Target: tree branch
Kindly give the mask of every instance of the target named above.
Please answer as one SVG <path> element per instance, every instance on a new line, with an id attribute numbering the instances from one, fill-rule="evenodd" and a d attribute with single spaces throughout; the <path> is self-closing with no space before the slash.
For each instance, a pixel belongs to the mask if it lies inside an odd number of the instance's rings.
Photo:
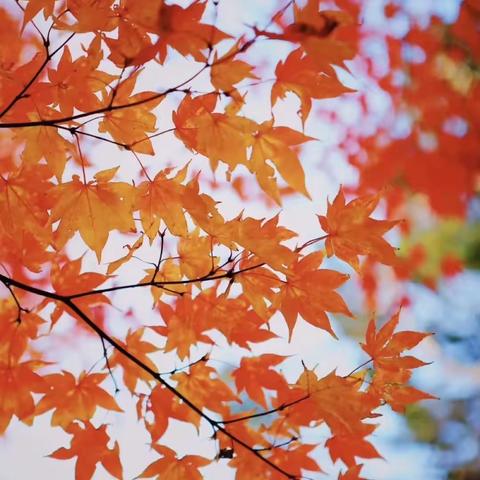
<path id="1" fill-rule="evenodd" d="M 73 312 L 91 329 L 120 353 L 162 385 L 192 410 L 209 423 L 212 427 L 231 439 L 235 443 L 249 451 L 253 455 L 289 480 L 298 480 L 298 477 L 288 472 L 274 463 L 237 436 L 229 431 L 226 427 L 222 426 L 222 422 L 214 420 L 199 407 L 168 382 L 156 371 L 140 360 L 101 328 L 86 314 L 73 301 L 72 297 L 59 294 L 28 285 L 0 274 L 0 280 L 5 284 L 11 285 L 28 292 L 47 298 L 61 302 Z"/>

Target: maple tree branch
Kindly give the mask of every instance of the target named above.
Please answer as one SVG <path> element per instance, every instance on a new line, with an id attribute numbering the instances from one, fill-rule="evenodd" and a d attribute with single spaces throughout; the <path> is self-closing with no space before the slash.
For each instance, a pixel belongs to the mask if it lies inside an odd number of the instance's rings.
<path id="1" fill-rule="evenodd" d="M 117 383 L 112 370 L 109 359 L 104 337 L 100 336 L 101 344 L 102 342 L 103 355 L 105 362 L 106 367 L 114 385 L 115 390 L 115 394 L 116 394 L 121 391 L 120 390 Z"/>
<path id="2" fill-rule="evenodd" d="M 301 245 L 296 247 L 295 250 L 295 252 L 299 252 L 305 248 L 312 245 L 329 237 L 329 233 L 325 235 L 321 236 L 310 240 Z"/>
<path id="3" fill-rule="evenodd" d="M 57 128 L 62 130 L 67 131 L 73 135 L 73 136 L 77 135 L 81 135 L 92 138 L 109 143 L 116 145 L 123 148 L 128 148 L 129 146 L 120 142 L 98 135 L 88 132 L 86 132 L 74 127 L 67 127 L 63 125 L 54 124 L 49 126 Z"/>
<path id="4" fill-rule="evenodd" d="M 40 296 L 61 302 L 80 318 L 85 324 L 113 347 L 118 352 L 140 368 L 163 386 L 198 415 L 209 423 L 212 427 L 228 437 L 235 443 L 249 451 L 256 457 L 289 480 L 298 480 L 297 476 L 291 474 L 274 463 L 236 435 L 223 426 L 221 421 L 214 420 L 199 407 L 163 378 L 160 373 L 156 371 L 140 360 L 100 327 L 81 309 L 74 303 L 71 297 L 44 290 L 7 277 L 0 273 L 0 281 L 18 288 Z"/>
<path id="5" fill-rule="evenodd" d="M 159 258 L 155 266 L 154 272 L 152 278 L 152 283 L 155 283 L 157 274 L 158 274 L 163 258 L 164 248 L 165 239 L 166 229 L 164 229 L 163 232 L 159 232 L 160 240 L 160 247 Z"/>
<path id="6" fill-rule="evenodd" d="M 364 362 L 353 369 L 351 372 L 344 376 L 344 378 L 347 378 L 351 376 L 356 372 L 373 361 L 373 358 L 370 358 Z"/>
<path id="7" fill-rule="evenodd" d="M 166 96 L 171 93 L 178 91 L 182 91 L 181 89 L 196 78 L 207 69 L 211 67 L 225 62 L 235 57 L 238 53 L 243 53 L 251 47 L 258 39 L 260 35 L 256 34 L 253 38 L 247 41 L 235 51 L 223 57 L 212 63 L 207 60 L 205 64 L 195 73 L 185 80 L 175 86 L 145 98 L 126 104 L 113 105 L 111 100 L 107 106 L 98 109 L 69 116 L 55 119 L 21 122 L 14 122 L 0 123 L 0 128 L 19 128 L 41 126 L 45 126 L 58 127 L 58 123 L 66 123 L 98 114 L 108 113 L 114 111 L 142 105 Z M 49 61 L 76 33 L 73 33 L 53 52 L 47 56 L 44 62 L 35 77 L 27 85 L 24 89 L 25 91 L 30 87 Z M 279 10 L 274 16 L 278 15 L 295 2 L 289 1 L 286 5 Z M 20 93 L 18 98 L 12 99 L 13 105 L 6 107 L 7 112 L 21 97 L 22 93 Z M 269 27 L 273 21 L 272 19 L 265 28 Z M 183 92 L 189 94 L 189 88 Z M 0 118 L 5 114 L 2 111 Z"/>
<path id="8" fill-rule="evenodd" d="M 203 65 L 202 68 L 185 80 L 173 87 L 168 88 L 162 92 L 159 92 L 150 96 L 127 104 L 109 105 L 88 112 L 84 112 L 69 116 L 53 119 L 22 122 L 16 122 L 0 123 L 0 128 L 11 128 L 9 129 L 41 126 L 57 126 L 54 124 L 63 123 L 67 123 L 94 115 L 107 113 L 141 105 L 154 101 L 166 96 L 171 93 L 182 91 L 187 94 L 189 90 L 181 90 L 183 86 L 189 83 L 201 74 L 209 66 Z"/>
<path id="9" fill-rule="evenodd" d="M 165 376 L 170 376 L 180 371 L 188 369 L 193 366 L 199 363 L 203 362 L 207 362 L 209 359 L 208 353 L 206 354 L 205 354 L 201 357 L 180 367 L 177 367 L 167 372 L 158 372 L 158 375 Z"/>
<path id="10" fill-rule="evenodd" d="M 170 285 L 185 285 L 199 282 L 212 281 L 229 278 L 230 279 L 237 275 L 260 267 L 265 265 L 265 263 L 261 263 L 241 269 L 236 271 L 230 270 L 224 273 L 217 275 L 216 274 L 219 270 L 213 272 L 203 276 L 192 279 L 163 281 L 159 282 L 154 281 L 142 282 L 131 284 L 95 289 L 70 295 L 69 298 L 74 299 L 97 294 L 113 292 L 121 290 L 143 287 L 157 287 L 161 288 Z"/>
<path id="11" fill-rule="evenodd" d="M 275 408 L 261 412 L 253 414 L 226 420 L 218 422 L 225 425 L 235 423 L 265 416 L 275 413 L 279 412 L 287 408 L 297 404 L 309 398 L 311 394 L 307 394 L 293 401 L 281 404 L 281 405 Z"/>
<path id="12" fill-rule="evenodd" d="M 288 445 L 298 440 L 298 437 L 294 436 L 291 437 L 291 438 L 283 442 L 277 444 L 273 443 L 268 447 L 255 448 L 256 452 L 266 451 L 270 451 L 276 448 L 280 448 Z"/>

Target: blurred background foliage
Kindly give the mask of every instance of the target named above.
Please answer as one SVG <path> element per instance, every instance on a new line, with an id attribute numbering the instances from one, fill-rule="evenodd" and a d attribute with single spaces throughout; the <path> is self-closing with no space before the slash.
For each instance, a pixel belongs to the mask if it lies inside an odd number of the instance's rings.
<path id="1" fill-rule="evenodd" d="M 432 467 L 430 479 L 480 480 L 480 120 L 480 0 L 410 1 L 364 1 L 342 0 L 335 3 L 353 5 L 360 9 L 363 22 L 359 43 L 360 56 L 348 67 L 354 79 L 352 85 L 360 94 L 342 99 L 330 108 L 322 105 L 317 117 L 336 126 L 340 141 L 331 147 L 331 158 L 338 154 L 346 155 L 351 171 L 350 193 L 358 195 L 384 189 L 386 211 L 391 218 L 403 218 L 398 239 L 400 260 L 393 275 L 373 262 L 365 262 L 358 280 L 364 291 L 363 305 L 357 305 L 360 325 L 346 326 L 346 332 L 356 338 L 363 330 L 372 311 L 381 313 L 394 302 L 410 305 L 415 320 L 414 329 L 436 332 L 424 347 L 423 358 L 434 361 L 427 373 L 419 373 L 414 379 L 418 386 L 438 396 L 439 400 L 410 407 L 407 412 L 405 429 L 394 438 L 397 445 L 415 442 L 425 448 Z"/>

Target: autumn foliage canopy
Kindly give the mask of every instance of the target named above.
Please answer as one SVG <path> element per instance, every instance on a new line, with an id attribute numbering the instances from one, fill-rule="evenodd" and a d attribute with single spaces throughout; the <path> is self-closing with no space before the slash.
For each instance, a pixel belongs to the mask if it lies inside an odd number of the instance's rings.
<path id="1" fill-rule="evenodd" d="M 344 322 L 357 321 L 340 289 L 358 276 L 370 309 L 375 310 L 376 268 L 389 268 L 400 282 L 416 272 L 415 255 L 400 255 L 385 234 L 407 235 L 412 226 L 406 207 L 410 194 L 421 195 L 437 215 L 463 215 L 476 186 L 472 172 L 478 168 L 478 144 L 467 132 L 460 148 L 438 122 L 452 114 L 478 126 L 478 111 L 468 99 L 478 87 L 474 78 L 461 84 L 451 71 L 462 66 L 469 45 L 468 28 L 479 18 L 462 9 L 464 27 L 448 34 L 465 36 L 454 53 L 435 53 L 444 40 L 440 24 L 429 30 L 411 29 L 412 40 L 427 48 L 427 61 L 409 64 L 425 80 L 406 89 L 393 75 L 377 75 L 366 53 L 362 58 L 362 40 L 376 35 L 362 26 L 360 3 L 353 0 L 281 2 L 263 24 L 243 25 L 243 31 L 225 32 L 219 25 L 229 6 L 220 1 L 166 2 L 159 0 L 21 0 L 0 7 L 0 265 L 0 435 L 19 421 L 31 426 L 39 416 L 49 415 L 51 426 L 65 431 L 70 441 L 44 453 L 56 461 L 72 461 L 78 480 L 88 480 L 101 469 L 105 478 L 125 478 L 122 463 L 130 449 L 115 437 L 111 425 L 123 416 L 136 416 L 148 439 L 145 451 L 155 452 L 152 464 L 137 464 L 136 478 L 199 479 L 217 463 L 233 469 L 237 480 L 326 478 L 316 452 L 324 450 L 340 468 L 339 479 L 361 479 L 363 462 L 383 455 L 370 443 L 385 405 L 400 413 L 410 404 L 433 396 L 409 385 L 413 370 L 426 364 L 408 352 L 430 334 L 398 329 L 402 310 L 392 305 L 389 320 L 380 322 L 372 315 L 360 345 L 366 362 L 323 375 L 302 361 L 301 339 L 292 340 L 300 323 L 337 338 L 333 314 Z M 343 125 L 347 132 L 340 145 L 359 174 L 357 185 L 336 186 L 337 195 L 326 204 L 313 205 L 302 159 L 304 147 L 316 142 L 315 119 L 325 114 L 333 125 L 343 123 L 333 110 L 315 111 L 322 100 L 342 96 L 356 98 L 367 118 L 370 108 L 361 91 L 344 85 L 339 76 L 358 57 L 364 71 L 392 95 L 394 109 L 416 104 L 411 137 L 395 138 L 387 122 L 371 137 L 357 125 Z M 296 194 L 312 204 L 311 222 L 319 233 L 310 239 L 282 224 L 281 205 Z M 184 445 L 194 444 L 198 436 L 211 445 L 211 456 L 180 452 L 168 433 L 180 423 L 190 426 Z M 69 363 L 63 352 L 81 353 L 84 344 L 95 351 L 96 363 Z M 263 219 L 249 214 L 250 191 L 274 213 Z M 387 38 L 394 69 L 404 67 L 398 38 Z M 275 112 L 285 102 L 296 102 L 290 125 L 277 121 Z M 221 208 L 224 190 L 243 201 L 236 211 Z M 254 110 L 256 87 L 268 88 L 264 111 Z M 229 367 L 214 358 L 219 348 L 236 351 Z M 439 90 L 437 103 L 423 102 L 422 88 Z M 149 318 L 140 317 L 136 308 L 148 298 Z M 440 150 L 424 147 L 427 133 L 441 145 Z M 281 354 L 290 343 L 296 354 Z M 177 150 L 164 155 L 167 143 Z"/>

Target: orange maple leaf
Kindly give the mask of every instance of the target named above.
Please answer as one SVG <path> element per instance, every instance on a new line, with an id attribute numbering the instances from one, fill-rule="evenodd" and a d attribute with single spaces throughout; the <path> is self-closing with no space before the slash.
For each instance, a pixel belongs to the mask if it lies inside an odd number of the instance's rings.
<path id="1" fill-rule="evenodd" d="M 64 295 L 70 295 L 88 291 L 97 287 L 106 281 L 108 277 L 102 274 L 95 272 L 88 272 L 80 273 L 82 268 L 82 256 L 80 258 L 67 262 L 62 265 L 57 262 L 52 263 L 50 275 L 52 286 L 57 294 Z M 74 303 L 89 315 L 93 306 L 109 304 L 110 302 L 109 298 L 101 293 L 80 298 L 74 300 Z M 54 310 L 51 315 L 51 329 L 65 311 L 76 317 L 76 314 L 62 303 L 57 302 Z"/>
<path id="2" fill-rule="evenodd" d="M 115 141 L 123 145 L 127 145 L 130 150 L 140 153 L 152 155 L 154 154 L 153 146 L 147 134 L 156 132 L 156 115 L 150 111 L 159 105 L 158 104 L 165 98 L 153 92 L 145 91 L 132 95 L 140 70 L 137 71 L 121 83 L 107 95 L 104 95 L 103 102 L 106 105 L 112 105 L 112 110 L 106 112 L 98 127 L 99 132 L 108 132 Z M 121 105 L 131 105 L 130 107 L 117 109 L 115 107 Z"/>
<path id="3" fill-rule="evenodd" d="M 163 457 L 149 465 L 137 478 L 145 478 L 156 477 L 157 480 L 178 480 L 182 479 L 203 480 L 204 477 L 199 470 L 199 468 L 209 465 L 212 460 L 196 455 L 188 455 L 178 458 L 174 450 L 162 445 L 152 445 L 153 449 Z"/>
<path id="4" fill-rule="evenodd" d="M 139 209 L 142 226 L 151 243 L 157 235 L 160 229 L 160 225 L 162 220 L 173 235 L 186 236 L 188 231 L 184 213 L 182 206 L 182 200 L 185 188 L 182 183 L 185 179 L 187 172 L 187 167 L 184 167 L 172 178 L 167 177 L 173 169 L 166 169 L 161 171 L 155 176 L 153 180 L 147 180 L 139 185 L 136 192 L 135 209 Z"/>
<path id="5" fill-rule="evenodd" d="M 278 225 L 279 215 L 276 216 L 266 221 L 263 219 L 256 219 L 248 217 L 243 219 L 239 217 L 228 222 L 233 240 L 241 246 L 253 253 L 262 262 L 267 264 L 278 271 L 287 272 L 289 266 L 295 258 L 295 253 L 285 246 L 280 243 L 296 236 L 294 232 L 284 227 Z"/>
<path id="6" fill-rule="evenodd" d="M 200 407 L 225 415 L 229 413 L 229 407 L 224 403 L 235 401 L 241 403 L 238 398 L 224 381 L 220 379 L 217 371 L 202 361 L 191 366 L 188 373 L 184 372 L 179 372 L 170 377 L 177 382 L 177 390 L 183 395 L 188 398 L 194 399 L 196 404 Z"/>
<path id="7" fill-rule="evenodd" d="M 236 275 L 236 280 L 241 285 L 245 296 L 251 304 L 256 313 L 266 320 L 272 315 L 270 306 L 272 305 L 277 294 L 277 290 L 281 281 L 274 272 L 270 269 L 261 265 L 262 262 L 255 256 L 243 258 L 239 264 L 239 270 L 247 270 Z"/>
<path id="8" fill-rule="evenodd" d="M 49 69 L 48 74 L 50 85 L 55 94 L 55 99 L 54 103 L 58 104 L 63 116 L 72 116 L 74 108 L 84 112 L 92 111 L 101 108 L 102 104 L 96 93 L 101 92 L 105 98 L 107 95 L 107 86 L 118 77 L 102 71 L 98 68 L 103 58 L 103 53 L 101 49 L 101 39 L 97 35 L 85 51 L 86 55 L 79 57 L 73 61 L 68 45 L 64 48 L 62 56 L 58 64 L 56 69 Z"/>
<path id="9" fill-rule="evenodd" d="M 428 364 L 412 356 L 400 356 L 405 351 L 414 347 L 430 334 L 426 333 L 409 331 L 402 331 L 394 333 L 399 321 L 400 310 L 398 310 L 389 321 L 384 324 L 380 330 L 376 331 L 374 318 L 369 323 L 366 334 L 366 342 L 360 346 L 372 358 L 375 371 L 372 382 L 369 388 L 369 394 L 385 400 L 395 411 L 403 412 L 406 405 L 425 399 L 434 399 L 437 398 L 408 385 L 411 375 L 411 370 Z"/>
<path id="10" fill-rule="evenodd" d="M 159 40 L 155 46 L 158 50 L 160 61 L 162 64 L 166 57 L 168 45 L 178 51 L 183 56 L 191 55 L 197 61 L 203 62 L 206 58 L 202 51 L 206 50 L 217 43 L 231 37 L 213 25 L 204 24 L 200 21 L 204 13 L 207 2 L 196 0 L 191 4 L 185 8 L 178 5 L 169 5 L 162 2 L 159 13 L 156 33 L 159 35 Z"/>
<path id="11" fill-rule="evenodd" d="M 183 359 L 189 356 L 190 347 L 200 342 L 210 344 L 214 344 L 210 337 L 205 335 L 205 331 L 211 328 L 208 318 L 208 311 L 210 307 L 208 303 L 202 301 L 202 296 L 200 295 L 192 299 L 190 295 L 184 295 L 177 299 L 173 307 L 163 302 L 159 302 L 158 305 L 165 326 L 155 326 L 149 327 L 157 333 L 167 338 L 164 351 L 168 352 L 175 349 L 180 359 Z"/>
<path id="12" fill-rule="evenodd" d="M 153 344 L 141 339 L 146 328 L 140 328 L 134 331 L 128 331 L 124 342 L 117 340 L 129 353 L 133 355 L 143 363 L 153 370 L 157 369 L 153 362 L 147 355 L 158 351 L 158 348 Z M 133 394 L 135 393 L 137 384 L 139 380 L 147 382 L 151 380 L 151 375 L 140 368 L 116 350 L 109 359 L 110 366 L 113 367 L 119 365 L 123 368 L 123 381 L 128 390 Z"/>
<path id="13" fill-rule="evenodd" d="M 74 146 L 58 133 L 57 129 L 46 126 L 32 127 L 19 130 L 16 135 L 19 140 L 25 141 L 25 147 L 22 153 L 22 159 L 25 165 L 36 165 L 44 158 L 46 162 L 51 173 L 54 174 L 58 181 L 61 181 L 67 160 L 73 155 Z M 32 114 L 30 120 L 39 120 L 38 115 Z"/>
<path id="14" fill-rule="evenodd" d="M 382 458 L 382 457 L 371 443 L 357 435 L 335 435 L 327 440 L 325 446 L 328 448 L 333 462 L 340 458 L 349 468 L 356 465 L 355 457 L 366 458 Z M 375 427 L 371 426 L 372 431 Z"/>
<path id="15" fill-rule="evenodd" d="M 207 94 L 193 98 L 188 94 L 181 102 L 177 111 L 173 113 L 173 120 L 176 127 L 175 134 L 188 148 L 204 155 L 209 158 L 213 171 L 217 168 L 218 162 L 222 161 L 228 165 L 229 171 L 233 171 L 239 164 L 247 165 L 247 149 L 251 144 L 253 140 L 252 134 L 256 131 L 257 125 L 254 121 L 245 117 L 214 112 L 218 96 L 214 94 Z"/>
<path id="16" fill-rule="evenodd" d="M 285 379 L 282 375 L 271 368 L 272 367 L 284 361 L 286 357 L 273 354 L 264 354 L 257 357 L 246 358 L 242 358 L 239 368 L 233 371 L 231 375 L 234 379 L 238 393 L 245 390 L 250 398 L 261 405 L 266 409 L 267 403 L 263 389 L 273 390 L 277 391 L 281 390 L 288 389 L 288 385 Z"/>
<path id="17" fill-rule="evenodd" d="M 48 203 L 45 198 L 52 185 L 48 180 L 52 176 L 47 165 L 31 165 L 10 171 L 9 175 L 0 175 L 0 216 L 2 220 L 0 224 L 0 245 L 9 247 L 6 252 L 10 253 L 3 259 L 9 263 L 15 256 L 24 265 L 37 272 L 41 263 L 51 258 L 51 253 L 45 252 L 52 239 L 52 232 L 48 225 Z M 22 221 L 18 221 L 20 217 Z"/>
<path id="18" fill-rule="evenodd" d="M 218 257 L 212 256 L 213 244 L 213 239 L 205 236 L 201 237 L 198 228 L 191 233 L 186 237 L 181 238 L 177 246 L 178 255 L 180 262 L 180 270 L 184 276 L 190 279 L 199 278 L 214 270 L 218 262 Z"/>
<path id="19" fill-rule="evenodd" d="M 44 393 L 48 390 L 48 386 L 44 378 L 34 372 L 46 364 L 45 362 L 37 361 L 15 362 L 10 359 L 5 360 L 0 357 L 0 435 L 5 431 L 14 415 L 20 420 L 26 424 L 31 425 L 33 421 L 35 413 L 35 405 L 32 393 Z"/>
<path id="20" fill-rule="evenodd" d="M 55 459 L 65 460 L 77 457 L 75 468 L 75 480 L 89 480 L 93 477 L 97 463 L 101 463 L 104 468 L 114 477 L 120 480 L 123 478 L 123 470 L 119 455 L 120 452 L 118 443 L 116 441 L 113 448 L 107 447 L 110 439 L 106 431 L 107 426 L 103 425 L 96 429 L 90 422 L 85 422 L 84 427 L 77 423 L 71 424 L 66 430 L 72 436 L 70 448 L 61 447 L 48 456 Z"/>
<path id="21" fill-rule="evenodd" d="M 41 11 L 43 10 L 44 18 L 45 20 L 52 15 L 55 7 L 56 0 L 29 0 L 24 10 L 24 15 L 22 29 Z"/>
<path id="22" fill-rule="evenodd" d="M 404 331 L 393 333 L 399 322 L 400 310 L 398 310 L 389 321 L 384 324 L 378 332 L 376 331 L 375 320 L 372 318 L 369 323 L 366 334 L 366 342 L 360 346 L 373 359 L 374 367 L 393 371 L 403 369 L 411 369 L 426 365 L 426 363 L 412 356 L 400 356 L 405 351 L 413 348 L 425 338 L 432 334 L 412 331 Z"/>
<path id="23" fill-rule="evenodd" d="M 52 415 L 51 422 L 51 426 L 60 426 L 65 429 L 76 420 L 80 420 L 86 422 L 90 420 L 99 406 L 106 409 L 120 412 L 124 411 L 118 405 L 114 398 L 98 385 L 107 377 L 107 374 L 88 374 L 83 372 L 79 375 L 78 380 L 69 372 L 63 371 L 62 373 L 52 374 L 43 377 L 49 387 L 49 389 L 43 398 L 38 403 L 35 410 L 36 416 L 54 408 L 55 410 Z"/>
<path id="24" fill-rule="evenodd" d="M 254 67 L 243 61 L 236 59 L 236 54 L 240 52 L 241 45 L 237 42 L 225 55 L 219 58 L 217 53 L 215 53 L 214 59 L 211 70 L 211 82 L 215 89 L 217 90 L 226 92 L 232 95 L 232 91 L 236 90 L 233 86 L 247 78 L 258 79 L 258 77 L 251 72 Z"/>
<path id="25" fill-rule="evenodd" d="M 6 363 L 18 361 L 27 349 L 30 341 L 37 338 L 39 327 L 46 321 L 35 312 L 19 312 L 18 308 L 13 299 L 0 299 L 0 360 Z"/>
<path id="26" fill-rule="evenodd" d="M 326 249 L 328 257 L 334 255 L 348 263 L 356 270 L 360 271 L 358 255 L 369 255 L 384 264 L 392 265 L 396 262 L 395 249 L 381 237 L 399 222 L 397 221 L 377 220 L 369 217 L 376 207 L 380 199 L 380 194 L 363 196 L 346 203 L 342 188 L 341 187 L 332 204 L 328 204 L 326 216 L 318 215 L 322 229 L 328 234 L 326 241 Z"/>
<path id="27" fill-rule="evenodd" d="M 208 313 L 210 328 L 214 328 L 224 335 L 229 344 L 236 344 L 243 348 L 250 349 L 250 343 L 258 343 L 278 336 L 266 328 L 260 328 L 266 325 L 269 315 L 265 318 L 250 308 L 251 301 L 247 299 L 245 295 L 241 295 L 235 298 L 230 298 L 224 293 L 217 296 L 217 287 L 213 287 L 202 291 L 202 298 L 211 305 Z M 237 278 L 244 277 L 247 273 L 237 276 Z M 256 269 L 250 271 L 256 271 Z"/>
<path id="28" fill-rule="evenodd" d="M 187 422 L 199 428 L 201 417 L 178 399 L 172 392 L 161 385 L 157 385 L 152 391 L 150 395 L 147 407 L 147 411 L 153 415 L 153 420 L 151 423 L 145 420 L 145 425 L 151 436 L 153 442 L 158 441 L 165 433 L 169 425 L 169 418 Z"/>
<path id="29" fill-rule="evenodd" d="M 291 188 L 309 198 L 310 196 L 305 185 L 305 175 L 297 154 L 292 150 L 292 146 L 301 144 L 314 139 L 292 129 L 283 126 L 275 127 L 273 119 L 259 125 L 252 144 L 252 151 L 248 165 L 251 172 L 255 174 L 260 185 L 264 191 L 280 204 L 281 202 L 276 180 L 274 177 L 275 170 L 267 163 L 268 160 L 272 161 L 281 175 Z"/>
<path id="30" fill-rule="evenodd" d="M 334 73 L 333 64 L 344 65 L 345 60 L 350 60 L 356 55 L 354 19 L 347 12 L 335 10 L 320 10 L 321 0 L 310 0 L 302 7 L 294 5 L 294 22 L 283 27 L 283 32 L 277 33 L 257 30 L 257 33 L 271 39 L 284 40 L 300 44 L 305 52 L 315 61 L 319 69 L 328 73 Z"/>
<path id="31" fill-rule="evenodd" d="M 89 0 L 69 0 L 68 5 L 68 12 L 75 18 L 75 23 L 67 23 L 61 15 L 55 20 L 55 28 L 63 30 L 67 30 L 79 33 L 104 31 L 110 31 L 116 28 L 118 24 L 118 17 L 113 8 L 114 0 L 98 0 L 93 3 Z"/>
<path id="32" fill-rule="evenodd" d="M 333 270 L 319 268 L 323 260 L 323 252 L 314 252 L 291 264 L 291 273 L 287 275 L 287 279 L 280 287 L 278 302 L 280 310 L 284 316 L 289 330 L 289 336 L 291 337 L 297 318 L 299 314 L 309 323 L 325 330 L 335 336 L 326 312 L 339 313 L 351 317 L 352 315 L 340 294 L 334 291 L 347 281 L 349 276 Z"/>
<path id="33" fill-rule="evenodd" d="M 131 185 L 123 182 L 110 182 L 119 167 L 98 172 L 94 175 L 95 181 L 83 183 L 78 175 L 73 175 L 71 182 L 61 184 L 52 189 L 50 196 L 53 205 L 50 220 L 50 225 L 61 220 L 55 232 L 55 245 L 61 249 L 77 230 L 85 242 L 96 253 L 98 261 L 100 261 L 103 248 L 109 236 L 109 232 L 116 229 L 125 233 L 135 231 L 135 226 L 132 218 L 134 189 Z"/>
<path id="34" fill-rule="evenodd" d="M 312 104 L 312 98 L 319 99 L 337 97 L 344 93 L 353 92 L 350 88 L 345 87 L 338 79 L 335 72 L 328 74 L 319 70 L 317 63 L 311 56 L 305 56 L 302 49 L 297 49 L 289 54 L 285 61 L 278 63 L 275 72 L 276 79 L 271 91 L 271 102 L 273 107 L 278 99 L 284 99 L 288 92 L 293 92 L 299 97 L 301 104 L 300 112 L 302 123 L 305 123 L 310 112 Z"/>

